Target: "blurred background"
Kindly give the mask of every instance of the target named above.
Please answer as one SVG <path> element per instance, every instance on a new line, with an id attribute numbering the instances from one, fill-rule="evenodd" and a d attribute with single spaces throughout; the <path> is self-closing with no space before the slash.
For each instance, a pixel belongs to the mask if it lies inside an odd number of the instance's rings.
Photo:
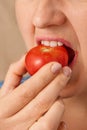
<path id="1" fill-rule="evenodd" d="M 0 0 L 0 80 L 2 80 L 6 77 L 5 76 L 10 64 L 13 62 L 14 62 L 20 58 L 26 51 L 26 49 L 24 43 L 24 42 L 17 26 L 15 15 L 15 11 L 14 6 L 15 0 Z"/>

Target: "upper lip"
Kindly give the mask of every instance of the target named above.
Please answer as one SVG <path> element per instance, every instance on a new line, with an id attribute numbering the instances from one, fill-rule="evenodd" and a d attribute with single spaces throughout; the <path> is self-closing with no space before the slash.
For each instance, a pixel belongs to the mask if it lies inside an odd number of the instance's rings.
<path id="1" fill-rule="evenodd" d="M 65 46 L 70 48 L 74 50 L 74 49 L 71 42 L 68 41 L 62 38 L 56 38 L 44 37 L 46 38 L 42 37 L 37 37 L 36 40 L 37 45 L 41 44 L 41 41 L 53 41 L 62 42 Z"/>

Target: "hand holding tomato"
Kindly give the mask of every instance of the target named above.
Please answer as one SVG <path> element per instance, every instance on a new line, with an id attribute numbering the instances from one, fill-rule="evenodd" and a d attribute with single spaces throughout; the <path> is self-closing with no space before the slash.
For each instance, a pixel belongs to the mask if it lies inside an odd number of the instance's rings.
<path id="1" fill-rule="evenodd" d="M 61 123 L 63 114 L 64 114 L 64 104 L 57 98 L 60 96 L 60 92 L 67 84 L 71 76 L 71 72 L 69 67 L 63 67 L 58 63 L 52 62 L 45 65 L 34 75 L 30 78 L 21 84 L 20 83 L 22 76 L 26 73 L 25 62 L 25 57 L 24 57 L 17 62 L 11 65 L 6 76 L 3 86 L 0 91 L 0 112 L 1 110 L 0 119 L 0 130 L 46 130 L 50 129 L 51 130 L 57 130 L 57 128 L 61 129 L 60 128 Z"/>
<path id="2" fill-rule="evenodd" d="M 52 47 L 48 46 L 39 45 L 39 46 L 32 48 L 27 54 L 25 60 L 27 71 L 28 71 L 30 75 L 32 75 L 36 72 L 44 65 L 47 63 L 54 61 L 58 62 L 64 66 L 68 65 L 68 53 L 65 47 L 63 46 Z"/>

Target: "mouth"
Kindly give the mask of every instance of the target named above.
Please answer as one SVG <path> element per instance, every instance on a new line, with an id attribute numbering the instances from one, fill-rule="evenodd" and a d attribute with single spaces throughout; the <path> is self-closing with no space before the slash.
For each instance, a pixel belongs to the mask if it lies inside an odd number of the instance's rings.
<path id="1" fill-rule="evenodd" d="M 37 45 L 41 45 L 46 46 L 55 47 L 59 46 L 57 47 L 62 46 L 64 46 L 66 49 L 68 53 L 69 60 L 68 61 L 68 66 L 72 67 L 72 65 L 74 65 L 76 57 L 77 57 L 77 51 L 75 51 L 70 42 L 67 41 L 63 39 L 49 39 L 45 38 L 47 39 L 41 38 L 37 39 L 36 38 Z"/>

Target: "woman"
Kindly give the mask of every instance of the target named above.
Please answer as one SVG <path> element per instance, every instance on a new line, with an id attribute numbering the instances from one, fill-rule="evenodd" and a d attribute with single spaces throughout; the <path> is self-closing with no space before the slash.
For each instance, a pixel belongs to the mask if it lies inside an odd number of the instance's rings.
<path id="1" fill-rule="evenodd" d="M 18 24 L 28 50 L 37 45 L 38 39 L 42 44 L 42 41 L 52 43 L 51 42 L 57 42 L 61 40 L 64 45 L 66 43 L 76 52 L 73 63 L 71 68 L 67 66 L 62 68 L 61 64 L 54 62 L 49 63 L 41 68 L 41 69 L 30 78 L 20 85 L 21 77 L 26 73 L 25 64 L 25 56 L 17 62 L 11 65 L 9 69 L 4 83 L 0 93 L 0 123 L 0 130 L 65 130 L 63 129 L 70 130 L 87 130 L 87 75 L 86 77 L 87 71 L 87 59 L 86 61 L 87 53 L 87 35 L 86 31 L 87 25 L 87 0 L 76 0 L 78 1 L 72 0 L 34 0 L 30 1 L 26 0 L 17 0 L 15 5 L 16 9 L 16 13 Z"/>

